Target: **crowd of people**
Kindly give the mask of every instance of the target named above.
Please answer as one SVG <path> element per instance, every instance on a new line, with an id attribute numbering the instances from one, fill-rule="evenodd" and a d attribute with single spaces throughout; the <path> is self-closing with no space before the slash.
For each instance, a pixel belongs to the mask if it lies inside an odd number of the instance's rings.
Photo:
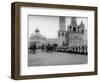
<path id="1" fill-rule="evenodd" d="M 65 52 L 70 53 L 83 54 L 87 54 L 87 46 L 77 47 L 70 47 L 66 46 L 58 47 L 58 45 L 56 44 L 42 44 L 41 46 L 39 45 L 37 46 L 35 42 L 28 48 L 34 53 L 36 53 L 36 50 L 40 50 L 44 52 L 54 52 L 52 51 L 59 52 Z"/>
<path id="2" fill-rule="evenodd" d="M 58 44 L 45 44 L 39 45 L 37 46 L 35 42 L 28 48 L 33 51 L 34 54 L 38 48 L 39 49 L 43 51 L 48 52 L 56 51 L 57 45 Z"/>

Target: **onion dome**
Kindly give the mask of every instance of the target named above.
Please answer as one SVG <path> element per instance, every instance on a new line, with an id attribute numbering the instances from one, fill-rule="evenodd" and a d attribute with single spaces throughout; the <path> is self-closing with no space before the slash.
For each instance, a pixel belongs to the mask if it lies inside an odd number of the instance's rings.
<path id="1" fill-rule="evenodd" d="M 39 32 L 39 30 L 40 29 L 36 28 L 35 32 Z"/>
<path id="2" fill-rule="evenodd" d="M 83 28 L 85 27 L 85 24 L 84 26 L 83 21 L 81 21 L 80 27 Z"/>

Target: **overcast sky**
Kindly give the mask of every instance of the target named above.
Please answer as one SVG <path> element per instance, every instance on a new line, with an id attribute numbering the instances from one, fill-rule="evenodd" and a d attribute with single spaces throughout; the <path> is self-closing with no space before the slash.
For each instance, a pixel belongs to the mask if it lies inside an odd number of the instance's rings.
<path id="1" fill-rule="evenodd" d="M 57 33 L 59 29 L 59 17 L 57 16 L 40 16 L 30 15 L 32 16 L 28 16 L 28 26 L 29 32 L 29 36 L 30 38 L 31 34 L 35 34 L 35 29 L 38 28 L 40 32 L 40 35 L 41 33 L 44 37 L 49 38 L 57 38 Z M 88 24 L 87 26 L 88 19 L 86 18 L 78 17 L 76 18 L 78 26 L 81 22 L 82 20 L 85 25 L 86 30 L 87 28 Z M 67 26 L 70 25 L 71 19 L 71 17 L 66 17 L 66 29 L 67 31 Z"/>

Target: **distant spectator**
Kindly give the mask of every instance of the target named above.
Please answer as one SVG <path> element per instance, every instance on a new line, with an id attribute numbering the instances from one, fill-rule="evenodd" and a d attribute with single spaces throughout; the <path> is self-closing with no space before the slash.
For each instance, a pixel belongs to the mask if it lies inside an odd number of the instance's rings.
<path id="1" fill-rule="evenodd" d="M 33 52 L 35 55 L 36 51 L 36 43 L 34 41 L 33 46 Z"/>
<path id="2" fill-rule="evenodd" d="M 44 51 L 45 47 L 45 45 L 43 43 L 41 46 L 42 51 Z"/>

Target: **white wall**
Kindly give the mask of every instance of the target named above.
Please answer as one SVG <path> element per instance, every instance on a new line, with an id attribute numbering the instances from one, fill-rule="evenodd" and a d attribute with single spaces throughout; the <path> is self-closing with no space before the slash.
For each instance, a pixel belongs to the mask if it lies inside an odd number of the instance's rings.
<path id="1" fill-rule="evenodd" d="M 10 69 L 11 63 L 11 2 L 14 1 L 16 0 L 14 0 L 0 0 L 0 82 L 15 82 L 15 80 L 10 79 L 10 73 L 11 67 Z M 100 22 L 100 0 L 17 0 L 15 1 L 27 1 L 34 2 L 45 3 L 60 4 L 76 5 L 79 5 L 94 6 L 98 6 L 99 10 L 98 17 L 98 22 Z M 44 79 L 32 80 L 28 80 L 30 82 L 34 81 L 37 82 L 50 82 L 54 81 L 55 82 L 55 81 L 62 82 L 78 82 L 82 81 L 83 82 L 88 81 L 86 82 L 90 81 L 89 82 L 93 81 L 98 82 L 100 81 L 100 71 L 99 71 L 99 75 L 95 76 L 96 75 L 91 76 L 87 76 L 71 77 L 56 78 L 48 79 Z M 100 28 L 98 28 L 98 35 L 100 35 Z M 99 52 L 98 53 L 99 57 L 97 58 L 100 59 L 100 51 L 98 50 Z M 100 48 L 100 43 L 98 43 L 98 49 Z M 27 82 L 28 81 L 27 80 L 23 80 L 23 82 Z M 98 42 L 100 41 L 100 38 L 98 38 Z M 99 68 L 100 70 L 100 63 L 99 64 Z M 98 62 L 100 62 L 100 61 L 99 59 Z M 98 27 L 100 26 L 99 24 Z"/>

